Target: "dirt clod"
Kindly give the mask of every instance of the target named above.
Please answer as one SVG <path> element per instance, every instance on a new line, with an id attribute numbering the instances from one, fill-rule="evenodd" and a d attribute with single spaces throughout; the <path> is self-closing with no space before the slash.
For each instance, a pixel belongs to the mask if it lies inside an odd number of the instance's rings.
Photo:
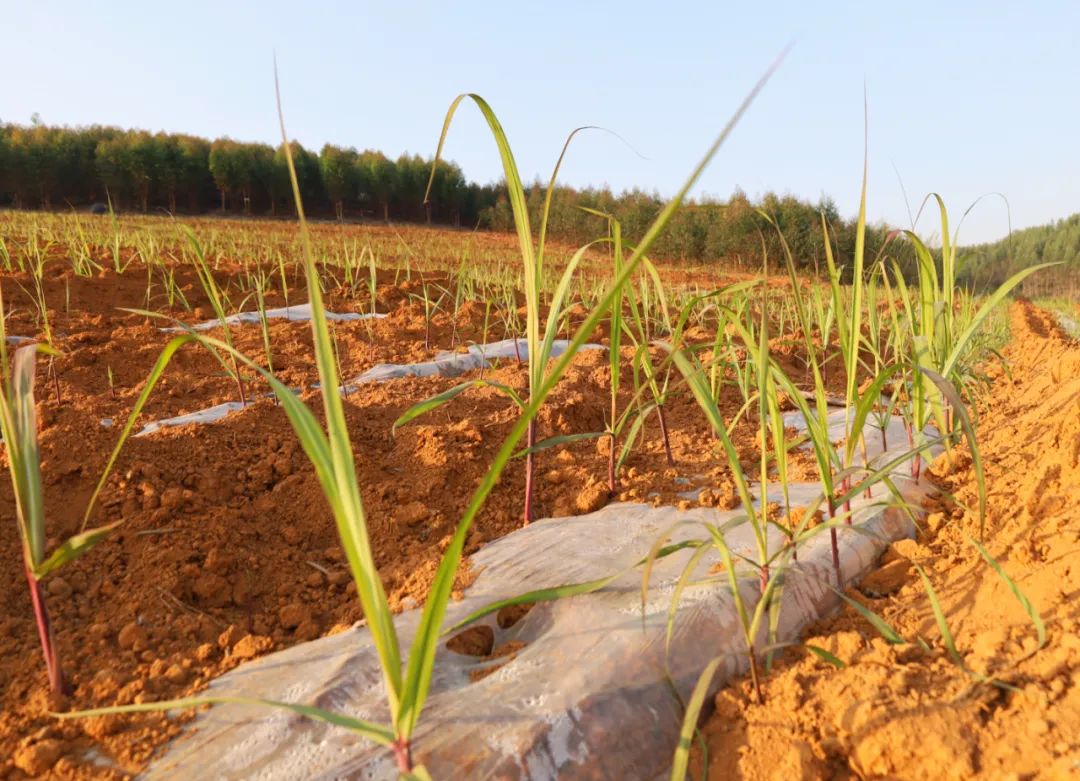
<path id="1" fill-rule="evenodd" d="M 241 638 L 233 647 L 230 655 L 232 659 L 239 660 L 245 660 L 253 658 L 269 650 L 273 644 L 271 639 L 267 637 L 248 634 Z"/>
<path id="2" fill-rule="evenodd" d="M 13 758 L 16 767 L 31 777 L 42 775 L 53 768 L 62 753 L 62 744 L 56 739 L 45 739 L 25 746 L 21 746 L 17 749 Z"/>
<path id="3" fill-rule="evenodd" d="M 135 622 L 130 622 L 121 629 L 117 637 L 117 643 L 121 649 L 139 652 L 147 649 L 148 637 L 146 631 Z"/>

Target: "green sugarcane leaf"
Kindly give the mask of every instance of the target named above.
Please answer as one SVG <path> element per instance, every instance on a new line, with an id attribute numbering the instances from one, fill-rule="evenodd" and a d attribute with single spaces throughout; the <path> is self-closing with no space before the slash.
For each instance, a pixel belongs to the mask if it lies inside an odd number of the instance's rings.
<path id="1" fill-rule="evenodd" d="M 644 423 L 646 413 L 644 412 L 634 417 L 629 430 L 624 440 L 617 459 L 615 467 L 617 473 L 622 467 L 632 451 L 634 443 L 641 430 Z"/>
<path id="2" fill-rule="evenodd" d="M 844 669 L 847 665 L 836 656 L 825 649 L 807 643 L 804 647 L 809 651 L 824 661 L 838 669 Z"/>
<path id="3" fill-rule="evenodd" d="M 22 538 L 26 563 L 33 569 L 45 558 L 45 518 L 34 391 L 36 356 L 43 346 L 35 344 L 16 349 L 9 385 L 2 394 L 2 432 L 7 451 L 9 467 L 15 495 L 16 513 Z"/>
<path id="4" fill-rule="evenodd" d="M 990 295 L 972 318 L 962 333 L 955 339 L 953 348 L 942 365 L 941 375 L 948 377 L 951 375 L 972 338 L 978 329 L 993 310 L 1013 289 L 1029 276 L 1043 269 L 1062 264 L 1060 262 L 1051 262 L 1028 267 L 1018 272 L 1003 283 Z"/>
<path id="5" fill-rule="evenodd" d="M 323 488 L 334 514 L 335 522 L 380 662 L 390 712 L 395 725 L 401 709 L 402 690 L 401 653 L 392 613 L 376 565 L 368 534 L 366 514 L 360 495 L 349 432 L 339 389 L 340 382 L 318 273 L 289 140 L 285 128 L 275 65 L 275 89 L 282 140 L 298 217 L 306 280 L 312 315 L 311 325 L 326 423 L 325 436 L 308 422 L 308 434 L 313 440 L 306 452 L 324 455 L 329 451 L 329 461 L 322 467 L 329 472 L 321 476 Z M 286 393 L 294 414 L 311 419 L 313 415 L 290 393 Z M 277 383 L 275 394 L 282 397 Z"/>
<path id="6" fill-rule="evenodd" d="M 779 64 L 779 59 L 756 84 L 675 196 L 660 212 L 626 262 L 621 274 L 617 276 L 591 312 L 579 326 L 567 349 L 539 384 L 530 384 L 532 397 L 496 455 L 489 470 L 477 488 L 441 560 L 418 626 L 406 676 L 406 699 L 396 723 L 399 734 L 411 736 L 429 690 L 439 638 L 439 627 L 445 615 L 455 576 L 472 522 L 501 475 L 515 448 L 542 404 L 569 366 L 574 356 L 606 315 L 619 290 L 631 279 L 644 255 L 661 233 L 699 179 L 707 166 Z M 511 202 L 514 206 L 515 220 L 526 266 L 527 294 L 530 275 L 533 271 L 531 239 L 524 195 L 513 159 L 501 128 L 487 104 L 477 99 L 500 146 L 507 178 L 518 177 L 509 186 Z M 450 122 L 461 96 L 452 105 L 443 128 L 444 139 Z"/>
<path id="7" fill-rule="evenodd" d="M 690 752 L 699 717 L 713 679 L 720 664 L 724 661 L 724 657 L 716 657 L 706 665 L 696 683 L 688 702 L 680 730 L 679 739 L 673 759 L 672 768 L 670 777 L 671 781 L 684 781 L 688 768 Z"/>
<path id="8" fill-rule="evenodd" d="M 894 645 L 901 645 L 908 644 L 906 640 L 882 618 L 865 606 L 845 594 L 823 578 L 821 581 L 851 607 L 870 623 L 887 642 Z"/>
<path id="9" fill-rule="evenodd" d="M 87 504 L 81 527 L 85 529 L 100 494 L 119 456 L 121 449 L 129 437 L 139 416 L 151 393 L 173 357 L 180 348 L 194 341 L 200 341 L 199 337 L 192 332 L 191 333 L 173 338 L 160 353 L 152 368 L 131 412 L 112 451 L 100 478 Z"/>
<path id="10" fill-rule="evenodd" d="M 118 522 L 79 533 L 71 537 L 55 549 L 44 562 L 35 565 L 32 569 L 35 580 L 40 580 L 61 567 L 85 553 L 101 541 L 122 522 Z"/>
<path id="11" fill-rule="evenodd" d="M 901 364 L 894 364 L 879 371 L 870 385 L 858 396 L 855 406 L 855 414 L 851 422 L 846 443 L 847 455 L 846 463 L 851 463 L 858 440 L 862 435 L 868 416 L 879 403 L 883 388 L 889 381 L 901 368 Z"/>
<path id="12" fill-rule="evenodd" d="M 492 602 L 477 610 L 442 631 L 441 635 L 444 636 L 506 607 L 544 602 L 592 593 L 602 589 L 646 563 L 644 558 L 612 575 L 588 581 L 538 589 Z M 697 547 L 701 541 L 687 541 L 661 547 L 655 558 L 662 558 L 681 550 Z"/>
<path id="13" fill-rule="evenodd" d="M 942 637 L 945 647 L 953 661 L 961 668 L 969 672 L 968 668 L 956 647 L 954 638 L 948 625 L 947 619 L 936 592 L 924 569 L 917 563 L 911 562 L 920 576 L 925 587 L 937 625 Z"/>
<path id="14" fill-rule="evenodd" d="M 481 380 L 469 380 L 453 387 L 443 392 L 415 404 L 395 420 L 392 427 L 392 432 L 396 432 L 396 429 L 437 408 L 449 402 L 465 391 L 480 386 Z"/>
<path id="15" fill-rule="evenodd" d="M 943 395 L 948 399 L 956 416 L 960 421 L 971 452 L 972 462 L 976 475 L 976 479 L 979 497 L 979 534 L 981 540 L 984 536 L 985 530 L 987 499 L 987 491 L 985 481 L 985 474 L 974 428 L 966 407 L 954 386 L 942 376 L 925 367 L 915 367 L 919 372 L 929 377 Z"/>
<path id="16" fill-rule="evenodd" d="M 547 363 L 550 358 L 554 341 L 558 330 L 558 323 L 563 311 L 563 303 L 569 289 L 575 271 L 587 251 L 599 242 L 594 241 L 581 247 L 575 251 L 561 277 L 551 302 L 545 331 L 539 354 L 536 359 L 541 368 L 546 367 Z M 530 345 L 530 364 L 533 359 Z"/>
<path id="17" fill-rule="evenodd" d="M 665 628 L 665 655 L 669 654 L 674 631 L 675 622 L 678 608 L 683 592 L 689 584 L 692 576 L 704 555 L 710 552 L 711 548 L 702 544 L 692 554 L 680 573 L 673 591 L 667 612 Z M 642 619 L 645 620 L 644 599 L 643 601 Z"/>
<path id="18" fill-rule="evenodd" d="M 517 451 L 513 456 L 514 459 L 518 459 L 530 454 L 540 452 L 540 451 L 581 441 L 596 439 L 611 435 L 607 432 L 584 432 L 567 435 L 561 435 L 555 436 L 542 440 L 531 447 Z"/>
<path id="19" fill-rule="evenodd" d="M 1009 577 L 1002 567 L 977 540 L 965 535 L 969 542 L 975 548 L 1006 584 L 1029 617 L 1036 629 L 1039 649 L 1045 646 L 1047 639 L 1047 633 L 1045 624 L 1038 611 L 1013 579 Z"/>

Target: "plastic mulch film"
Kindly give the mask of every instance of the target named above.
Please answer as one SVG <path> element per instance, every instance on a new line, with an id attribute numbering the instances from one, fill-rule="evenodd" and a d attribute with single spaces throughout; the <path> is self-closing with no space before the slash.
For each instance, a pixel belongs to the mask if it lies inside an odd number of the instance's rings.
<path id="1" fill-rule="evenodd" d="M 519 357 L 527 361 L 528 353 L 527 341 L 521 339 L 517 340 L 517 349 L 513 338 L 494 343 L 469 346 L 466 352 L 439 352 L 433 361 L 410 364 L 378 364 L 341 388 L 341 392 L 351 392 L 359 384 L 370 382 L 381 382 L 405 377 L 456 376 L 488 366 L 493 360 Z M 197 424 L 202 425 L 216 423 L 231 413 L 243 409 L 245 405 L 240 402 L 226 402 L 185 414 L 150 422 L 136 433 L 136 437 L 152 434 L 165 428 Z M 310 319 L 310 305 L 304 304 L 267 312 L 267 316 L 286 317 L 291 320 Z M 226 318 L 231 322 L 242 323 L 258 322 L 258 314 L 246 312 Z M 551 351 L 553 358 L 564 353 L 569 343 L 565 340 L 554 340 Z M 373 315 L 338 314 L 327 312 L 328 319 L 349 320 L 366 318 Z M 214 320 L 192 327 L 196 330 L 204 330 L 220 325 L 220 321 Z M 603 349 L 600 345 L 586 344 L 580 349 Z M 169 328 L 168 331 L 183 331 L 183 328 Z"/>
<path id="2" fill-rule="evenodd" d="M 599 592 L 538 605 L 512 625 L 495 614 L 473 625 L 484 656 L 471 656 L 440 645 L 431 691 L 414 738 L 414 757 L 437 779 L 654 779 L 668 771 L 682 719 L 682 704 L 705 666 L 718 655 L 724 658 L 710 693 L 747 668 L 746 649 L 726 579 L 710 572 L 720 557 L 707 553 L 680 600 L 669 646 L 664 637 L 674 586 L 692 551 L 683 550 L 657 562 L 642 607 L 641 570 L 633 570 Z M 756 547 L 748 524 L 738 522 L 742 512 L 615 504 L 586 516 L 542 520 L 490 543 L 471 558 L 478 576 L 461 601 L 450 603 L 446 627 L 492 601 L 544 587 L 588 581 L 617 573 L 647 554 L 658 537 L 674 527 L 672 541 L 705 537 L 702 524 L 730 525 L 724 536 L 734 552 L 756 559 Z M 398 774 L 389 752 L 345 730 L 269 708 L 223 704 L 200 714 L 145 773 L 146 779 L 395 779 Z M 378 722 L 388 721 L 382 678 L 368 631 L 358 628 L 300 645 L 245 664 L 214 681 L 209 692 L 303 703 Z M 829 534 L 818 534 L 803 545 L 784 575 L 776 642 L 796 642 L 802 630 L 837 606 Z M 914 534 L 909 511 L 888 503 L 881 485 L 854 503 L 854 528 L 838 530 L 843 582 L 855 582 L 871 569 L 887 542 Z M 907 503 L 917 507 L 930 486 L 911 479 L 909 464 L 896 469 L 893 481 Z M 421 614 L 418 608 L 398 615 L 395 623 L 406 655 Z M 886 425 L 890 447 L 907 448 L 902 422 L 895 418 Z M 740 591 L 750 610 L 760 595 L 756 576 L 742 579 Z M 819 491 L 815 484 L 792 485 L 792 501 L 807 500 Z M 868 423 L 868 458 L 888 458 Z M 783 542 L 782 533 L 771 529 L 770 546 L 775 551 Z M 843 411 L 832 413 L 837 430 L 843 430 Z M 770 500 L 780 496 L 770 485 Z"/>

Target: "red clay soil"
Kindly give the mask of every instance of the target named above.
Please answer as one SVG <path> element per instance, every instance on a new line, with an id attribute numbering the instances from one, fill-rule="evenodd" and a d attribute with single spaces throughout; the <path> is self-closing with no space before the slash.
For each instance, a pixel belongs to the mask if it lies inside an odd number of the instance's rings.
<path id="1" fill-rule="evenodd" d="M 90 523 L 124 522 L 105 542 L 45 582 L 58 646 L 74 694 L 64 699 L 49 696 L 21 562 L 10 482 L 0 483 L 0 778 L 114 779 L 137 773 L 160 745 L 178 730 L 178 723 L 154 714 L 58 722 L 49 712 L 172 698 L 201 690 L 209 680 L 245 660 L 338 630 L 362 618 L 331 516 L 314 476 L 282 411 L 266 397 L 215 425 L 171 429 L 128 441 Z M 391 423 L 408 407 L 461 381 L 437 377 L 364 385 L 345 401 L 377 563 L 395 608 L 424 600 L 438 560 L 470 496 L 516 418 L 513 406 L 491 389 L 472 391 L 392 436 Z M 50 267 L 45 279 L 51 324 L 61 356 L 55 363 L 59 400 L 46 362 L 38 368 L 38 406 L 50 548 L 80 528 L 84 508 L 147 374 L 168 338 L 154 323 L 116 307 L 145 307 L 145 275 L 138 270 L 86 279 Z M 653 418 L 646 423 L 644 444 L 631 455 L 617 489 L 619 499 L 677 503 L 676 492 L 703 487 L 705 503 L 727 502 L 732 494 L 723 459 L 691 398 L 677 392 L 666 407 L 676 465 L 668 467 Z M 408 298 L 411 283 L 382 279 L 377 305 L 387 319 L 335 325 L 345 376 L 354 376 L 378 362 L 427 360 L 436 349 L 483 338 L 484 307 L 466 304 L 455 323 L 439 314 L 425 349 L 423 310 Z M 537 517 L 582 514 L 607 503 L 605 445 L 583 441 L 538 456 Z M 603 430 L 608 399 L 608 369 L 603 351 L 582 352 L 541 413 L 540 437 Z M 188 346 L 168 369 L 141 421 L 185 413 L 237 397 L 235 386 L 207 352 Z M 474 525 L 466 552 L 521 526 L 522 463 L 511 463 Z M 288 384 L 310 388 L 314 375 L 309 324 L 277 322 L 271 326 L 275 371 Z M 37 337 L 41 332 L 19 274 L 0 279 L 9 313 L 8 333 Z M 175 313 L 191 323 L 212 315 L 192 276 L 177 272 L 196 313 Z M 526 382 L 525 368 L 509 360 L 486 375 L 521 390 Z M 238 345 L 251 356 L 263 355 L 259 327 L 233 328 Z M 735 437 L 747 460 L 757 457 L 751 429 L 740 426 Z M 370 306 L 333 295 L 331 308 L 350 312 Z M 722 404 L 729 418 L 739 406 L 733 388 Z M 305 401 L 319 408 L 318 393 L 306 391 Z M 253 397 L 266 387 L 248 383 Z M 473 576 L 466 565 L 459 586 Z M 291 301 L 307 300 L 299 289 Z"/>
<path id="2" fill-rule="evenodd" d="M 976 482 L 969 458 L 961 453 L 950 468 L 944 457 L 934 467 L 946 497 L 932 511 L 918 540 L 895 544 L 882 559 L 883 566 L 849 594 L 872 609 L 908 640 L 922 639 L 928 644 L 889 645 L 851 608 L 813 627 L 805 643 L 830 651 L 847 666 L 839 670 L 803 648 L 791 649 L 764 682 L 764 704 L 758 704 L 745 680 L 720 692 L 703 732 L 708 751 L 707 774 L 701 750 L 694 757 L 694 778 L 727 779 L 1073 779 L 1080 777 L 1080 356 L 1080 347 L 1067 339 L 1050 316 L 1025 302 L 1011 309 L 1012 342 L 1007 351 L 1008 369 L 996 368 L 993 389 L 978 408 L 980 440 L 990 492 L 985 546 L 1041 614 L 1047 629 L 1047 644 L 1040 649 L 1034 624 L 1003 580 L 988 566 L 968 540 L 978 529 Z M 911 563 L 923 566 L 938 596 L 967 672 L 951 659 L 936 624 L 927 591 Z"/>

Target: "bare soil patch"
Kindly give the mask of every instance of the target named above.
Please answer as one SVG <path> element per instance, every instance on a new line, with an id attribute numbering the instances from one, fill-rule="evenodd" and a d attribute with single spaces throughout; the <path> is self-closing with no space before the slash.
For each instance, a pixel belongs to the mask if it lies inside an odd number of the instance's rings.
<path id="1" fill-rule="evenodd" d="M 1048 645 L 1038 650 L 1035 627 L 1004 581 L 987 565 L 966 537 L 978 535 L 977 496 L 971 460 L 960 452 L 951 468 L 944 457 L 934 466 L 945 496 L 932 510 L 919 541 L 897 544 L 884 556 L 883 567 L 849 595 L 870 607 L 907 639 L 924 638 L 931 648 L 889 645 L 851 608 L 813 627 L 806 642 L 829 651 L 847 665 L 839 670 L 802 648 L 788 652 L 764 683 L 765 703 L 755 703 L 750 686 L 743 681 L 718 693 L 714 713 L 704 727 L 709 779 L 848 778 L 931 779 L 1074 779 L 1080 774 L 1080 512 L 1080 347 L 1068 340 L 1049 314 L 1021 302 L 1011 309 L 1012 341 L 1006 352 L 1008 371 L 996 367 L 993 391 L 978 405 L 981 451 L 986 464 L 989 501 L 986 547 L 1040 612 L 1048 630 Z M 931 578 L 966 666 L 999 684 L 979 683 L 950 659 L 936 625 L 926 589 L 910 562 L 919 563 Z M 703 778 L 704 752 L 696 751 L 694 777 Z"/>

